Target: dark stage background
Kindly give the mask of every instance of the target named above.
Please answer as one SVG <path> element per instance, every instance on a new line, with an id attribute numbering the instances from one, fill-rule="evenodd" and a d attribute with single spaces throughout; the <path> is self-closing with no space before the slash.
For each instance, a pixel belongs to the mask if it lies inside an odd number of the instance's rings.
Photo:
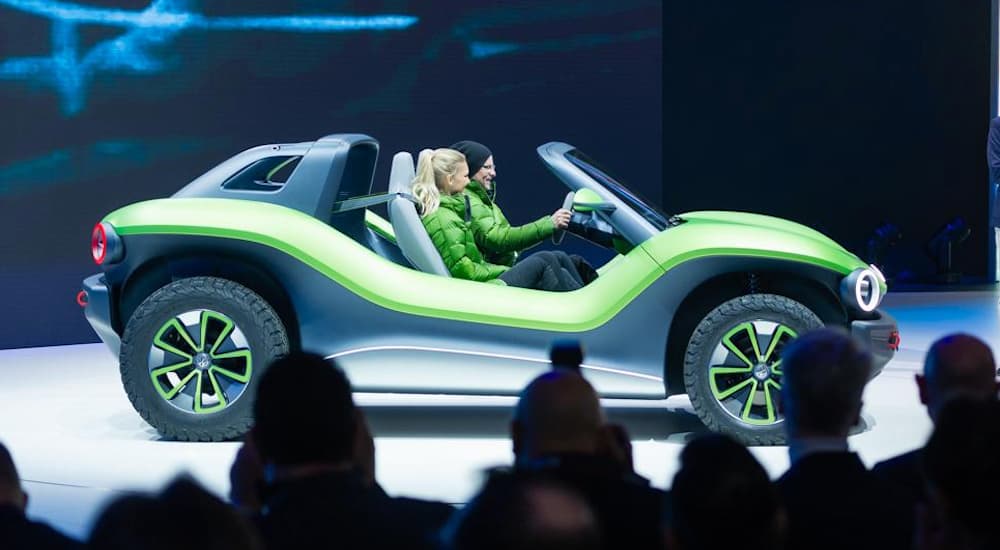
<path id="1" fill-rule="evenodd" d="M 263 2 L 92 0 L 82 11 L 62 2 L 54 13 L 39 13 L 39 2 L 0 0 L 0 232 L 0 279 L 7 307 L 0 329 L 0 348 L 95 341 L 73 298 L 83 277 L 94 271 L 88 251 L 90 229 L 107 211 L 134 201 L 165 196 L 234 152 L 262 143 L 311 140 L 331 132 L 365 132 L 379 139 L 383 147 L 374 189 L 384 189 L 392 153 L 473 138 L 491 145 L 497 157 L 502 205 L 516 224 L 552 211 L 565 191 L 539 164 L 533 148 L 549 139 L 574 143 L 672 213 L 702 209 L 746 210 L 780 216 L 814 226 L 862 255 L 873 228 L 888 220 L 903 234 L 884 262 L 897 287 L 933 282 L 935 268 L 922 246 L 943 224 L 960 215 L 972 229 L 971 236 L 955 250 L 954 265 L 968 283 L 983 279 L 987 272 L 985 134 L 990 114 L 990 1 L 897 0 L 814 3 L 667 0 L 504 2 L 333 2 L 314 0 Z M 413 18 L 392 20 L 386 29 L 345 32 L 323 27 L 323 15 L 378 16 L 386 13 Z M 127 26 L 73 22 L 95 9 L 122 20 L 122 10 L 148 14 Z M 271 30 L 260 28 L 261 16 L 307 16 L 303 20 L 266 19 Z M 601 254 L 567 238 L 568 245 L 595 256 Z"/>
<path id="2" fill-rule="evenodd" d="M 390 157 L 397 151 L 443 146 L 464 138 L 489 144 L 495 153 L 503 204 L 514 224 L 529 221 L 558 208 L 567 190 L 541 166 L 534 148 L 551 139 L 572 143 L 611 168 L 655 202 L 660 200 L 662 173 L 662 4 L 651 0 L 553 0 L 544 2 L 276 1 L 86 0 L 86 5 L 0 0 L 0 107 L 3 135 L 0 150 L 0 282 L 6 306 L 0 330 L 0 348 L 96 341 L 74 300 L 82 278 L 96 270 L 89 256 L 89 233 L 94 223 L 110 210 L 135 201 L 167 196 L 204 171 L 238 151 L 263 143 L 309 141 L 332 132 L 362 132 L 381 140 L 381 151 L 375 191 L 386 189 Z M 365 16 L 400 15 L 383 29 L 340 32 L 321 17 L 333 15 Z M 292 14 L 304 19 L 262 19 Z M 367 26 L 387 22 L 369 18 Z"/>
<path id="3" fill-rule="evenodd" d="M 915 288 L 936 282 L 936 267 L 923 247 L 926 241 L 954 217 L 962 217 L 971 229 L 970 237 L 954 249 L 954 270 L 963 273 L 963 284 L 985 280 L 991 228 L 987 224 L 986 132 L 991 114 L 990 35 L 993 26 L 989 0 L 846 0 L 841 2 L 705 1 L 668 1 L 665 5 L 665 179 L 663 200 L 668 210 L 681 203 L 684 210 L 712 208 L 766 212 L 811 225 L 864 256 L 867 239 L 883 221 L 897 225 L 902 237 L 884 258 L 895 289 Z"/>

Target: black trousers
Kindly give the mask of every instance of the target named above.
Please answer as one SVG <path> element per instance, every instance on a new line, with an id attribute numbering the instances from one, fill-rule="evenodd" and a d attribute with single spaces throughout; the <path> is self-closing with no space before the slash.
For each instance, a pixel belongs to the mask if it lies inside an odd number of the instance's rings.
<path id="1" fill-rule="evenodd" d="M 558 251 L 553 253 L 567 257 L 572 263 L 580 277 L 583 285 L 589 284 L 589 283 L 598 278 L 598 273 L 586 259 L 579 255 L 575 254 L 568 254 Z"/>
<path id="2" fill-rule="evenodd" d="M 574 290 L 590 283 L 598 277 L 597 271 L 581 256 L 575 254 L 571 255 L 561 251 L 539 251 L 520 260 L 509 270 L 499 277 L 511 286 L 554 291 L 563 291 Z M 524 263 L 526 267 L 519 267 Z"/>
<path id="3" fill-rule="evenodd" d="M 499 277 L 508 285 L 517 287 L 553 291 L 568 291 L 577 289 L 583 286 L 583 280 L 569 255 L 562 253 L 556 253 L 549 251 L 540 251 L 523 258 Z"/>

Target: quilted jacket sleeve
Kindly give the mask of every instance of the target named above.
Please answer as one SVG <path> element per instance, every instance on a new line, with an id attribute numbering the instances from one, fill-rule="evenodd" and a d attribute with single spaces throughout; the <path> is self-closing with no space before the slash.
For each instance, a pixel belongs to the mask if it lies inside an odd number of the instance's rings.
<path id="1" fill-rule="evenodd" d="M 549 216 L 545 216 L 533 222 L 519 226 L 511 226 L 500 209 L 494 204 L 486 204 L 480 200 L 473 199 L 471 203 L 472 229 L 477 245 L 486 251 L 497 254 L 516 252 L 532 247 L 553 234 L 554 227 Z"/>
<path id="2" fill-rule="evenodd" d="M 507 267 L 486 262 L 476 246 L 469 225 L 455 213 L 445 208 L 440 208 L 422 219 L 433 243 L 441 255 L 444 262 L 449 271 L 454 277 L 482 282 L 491 281 L 507 270 Z"/>

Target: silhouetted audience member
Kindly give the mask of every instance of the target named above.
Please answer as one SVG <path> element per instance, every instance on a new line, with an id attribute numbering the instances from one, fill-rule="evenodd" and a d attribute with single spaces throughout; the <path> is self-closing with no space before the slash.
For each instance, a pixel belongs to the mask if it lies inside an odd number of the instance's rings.
<path id="1" fill-rule="evenodd" d="M 927 481 L 928 498 L 926 506 L 920 507 L 915 547 L 919 550 L 983 550 L 1000 548 L 1000 524 L 996 517 L 996 500 L 1000 492 L 1000 407 L 998 401 L 959 397 L 948 402 L 940 410 L 934 430 L 921 456 L 922 465 Z"/>
<path id="2" fill-rule="evenodd" d="M 659 548 L 662 544 L 659 522 L 662 508 L 663 492 L 650 486 L 648 482 L 633 471 L 627 433 L 620 427 L 607 424 L 597 395 L 592 386 L 580 374 L 568 369 L 554 369 L 534 379 L 522 392 L 511 423 L 511 434 L 515 458 L 514 473 L 524 475 L 544 475 L 560 481 L 580 492 L 596 513 L 606 548 Z"/>
<path id="3" fill-rule="evenodd" d="M 23 491 L 18 473 L 8 449 L 0 442 L 0 548 L 13 550 L 45 548 L 60 549 L 81 548 L 82 544 L 60 533 L 46 524 L 30 520 L 25 515 L 28 499 L 28 495 Z"/>
<path id="4" fill-rule="evenodd" d="M 686 445 L 680 456 L 681 466 L 673 478 L 666 507 L 666 547 L 670 550 L 685 550 L 735 548 L 750 550 L 772 550 L 782 547 L 786 522 L 785 512 L 780 504 L 777 492 L 765 470 L 744 446 L 727 436 L 719 434 L 712 434 L 695 439 Z"/>
<path id="5" fill-rule="evenodd" d="M 847 437 L 852 427 L 860 422 L 863 391 L 872 369 L 871 355 L 842 330 L 821 329 L 801 335 L 782 351 L 782 407 L 791 463 L 789 470 L 776 482 L 788 514 L 788 548 L 819 549 L 908 548 L 912 530 L 912 521 L 900 498 L 895 497 L 889 486 L 869 472 L 858 456 L 849 450 Z"/>
<path id="6" fill-rule="evenodd" d="M 915 375 L 921 402 L 925 405 L 932 422 L 936 422 L 942 407 L 947 401 L 957 396 L 962 396 L 983 399 L 997 399 L 996 367 L 992 351 L 982 340 L 968 334 L 953 334 L 941 338 L 933 343 L 925 358 L 922 374 Z M 873 469 L 873 473 L 896 487 L 907 498 L 911 511 L 919 503 L 925 500 L 925 485 L 920 466 L 920 448 L 879 463 Z"/>
<path id="7" fill-rule="evenodd" d="M 564 484 L 543 476 L 522 475 L 498 471 L 490 476 L 481 491 L 460 511 L 455 514 L 443 530 L 443 541 L 445 550 L 598 550 L 601 546 L 601 537 L 597 520 L 591 507 L 579 493 Z"/>
<path id="8" fill-rule="evenodd" d="M 276 360 L 261 378 L 254 409 L 255 424 L 231 471 L 233 501 L 247 511 L 260 506 L 256 519 L 267 548 L 284 549 L 328 547 L 341 549 L 432 548 L 437 544 L 437 532 L 454 510 L 448 504 L 404 498 L 390 498 L 374 480 L 374 444 L 362 412 L 354 405 L 349 381 L 334 363 L 314 354 L 298 352 Z"/>
<path id="9" fill-rule="evenodd" d="M 193 546 L 226 550 L 257 550 L 263 547 L 253 526 L 230 506 L 189 479 L 181 478 L 171 483 L 157 495 L 134 494 L 117 498 L 104 509 L 91 532 L 88 547 L 95 550 L 171 550 Z"/>

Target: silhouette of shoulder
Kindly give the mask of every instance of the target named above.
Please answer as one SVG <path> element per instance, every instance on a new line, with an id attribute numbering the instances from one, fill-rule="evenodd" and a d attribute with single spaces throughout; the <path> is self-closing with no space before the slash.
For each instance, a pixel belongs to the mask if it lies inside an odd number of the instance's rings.
<path id="1" fill-rule="evenodd" d="M 33 521 L 25 516 L 22 511 L 12 506 L 0 506 L 0 547 L 10 550 L 47 549 L 59 550 L 84 548 L 83 544 L 66 536 L 44 523 Z"/>
<path id="2" fill-rule="evenodd" d="M 313 476 L 279 483 L 273 486 L 265 502 L 265 512 L 256 519 L 267 548 L 315 548 L 321 541 L 339 549 L 424 548 L 435 548 L 434 534 L 447 521 L 454 509 L 447 504 L 410 498 L 392 498 L 377 486 L 366 486 L 355 473 L 334 473 Z"/>
<path id="3" fill-rule="evenodd" d="M 775 482 L 785 503 L 789 521 L 788 548 L 831 548 L 874 549 L 909 548 L 912 521 L 910 511 L 904 508 L 902 499 L 894 489 L 870 472 L 855 452 L 818 452 L 803 457 Z"/>

